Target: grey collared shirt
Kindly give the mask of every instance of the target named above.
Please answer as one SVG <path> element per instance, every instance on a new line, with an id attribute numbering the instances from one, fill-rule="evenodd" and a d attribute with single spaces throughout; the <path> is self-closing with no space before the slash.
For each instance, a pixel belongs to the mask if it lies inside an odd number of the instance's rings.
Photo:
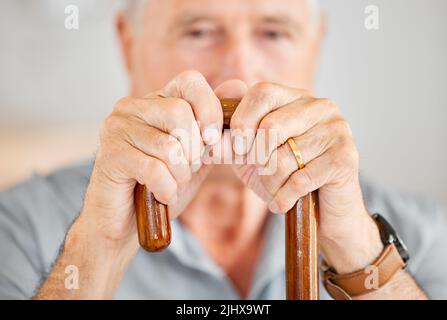
<path id="1" fill-rule="evenodd" d="M 48 176 L 35 175 L 27 181 L 0 193 L 0 299 L 26 299 L 30 298 L 56 258 L 66 232 L 81 209 L 84 195 L 92 168 L 92 161 L 60 170 Z M 150 253 L 140 250 L 130 265 L 116 294 L 116 299 L 240 299 L 238 293 L 231 281 L 222 269 L 209 257 L 198 239 L 177 221 L 172 222 L 173 239 L 169 248 L 161 253 Z M 411 258 L 408 268 L 424 291 L 433 299 L 447 299 L 447 214 L 440 208 L 426 200 L 384 188 L 361 179 L 365 204 L 370 213 L 379 212 L 389 220 L 407 245 Z M 248 299 L 285 299 L 284 277 L 284 221 L 281 215 L 271 215 L 266 230 L 264 244 Z M 321 284 L 320 293 L 322 300 L 330 298 Z"/>

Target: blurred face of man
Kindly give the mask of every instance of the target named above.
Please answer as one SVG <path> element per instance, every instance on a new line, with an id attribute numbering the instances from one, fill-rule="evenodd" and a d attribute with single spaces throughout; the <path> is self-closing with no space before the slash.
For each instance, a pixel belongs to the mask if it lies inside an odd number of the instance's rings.
<path id="1" fill-rule="evenodd" d="M 250 86 L 261 81 L 277 82 L 294 87 L 312 90 L 313 79 L 322 31 L 308 0 L 151 0 L 147 6 L 142 9 L 140 21 L 131 22 L 122 17 L 117 21 L 131 82 L 133 95 L 143 96 L 162 87 L 180 72 L 191 69 L 201 72 L 213 88 L 229 79 L 241 79 Z"/>

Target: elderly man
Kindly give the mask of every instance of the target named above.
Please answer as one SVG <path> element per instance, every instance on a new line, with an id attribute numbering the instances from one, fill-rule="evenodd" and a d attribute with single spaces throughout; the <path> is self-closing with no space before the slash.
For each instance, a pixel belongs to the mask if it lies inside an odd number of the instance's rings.
<path id="1" fill-rule="evenodd" d="M 128 9 L 117 17 L 117 27 L 132 88 L 131 97 L 120 99 L 103 123 L 99 148 L 94 162 L 62 170 L 45 177 L 39 176 L 2 194 L 0 200 L 0 298 L 70 299 L 138 298 L 233 299 L 284 299 L 284 222 L 282 213 L 287 212 L 299 198 L 312 191 L 319 189 L 319 240 L 321 257 L 330 268 L 329 280 L 321 285 L 321 298 L 402 299 L 447 298 L 446 259 L 443 248 L 447 241 L 445 215 L 433 205 L 374 185 L 358 178 L 358 153 L 348 124 L 333 101 L 312 96 L 312 88 L 319 50 L 324 33 L 324 22 L 314 1 L 300 0 L 154 0 L 150 1 L 128 1 Z M 133 193 L 137 182 L 147 186 L 159 201 L 168 205 L 173 231 L 172 245 L 160 253 L 147 253 L 138 245 Z M 204 161 L 206 151 L 225 150 L 223 156 L 248 156 L 257 137 L 246 133 L 261 129 L 277 133 L 277 140 L 266 162 L 220 165 Z M 222 135 L 223 117 L 218 98 L 238 98 L 241 102 L 231 120 L 231 135 Z M 285 143 L 289 138 L 293 139 L 306 166 L 300 170 L 294 155 Z M 373 288 L 366 284 L 371 271 L 379 273 Z M 176 130 L 186 131 L 191 139 L 180 139 Z M 276 169 L 263 176 L 257 169 L 262 167 Z M 173 164 L 172 149 L 180 160 Z M 407 244 L 407 251 L 397 232 Z M 408 252 L 411 258 L 405 268 Z"/>

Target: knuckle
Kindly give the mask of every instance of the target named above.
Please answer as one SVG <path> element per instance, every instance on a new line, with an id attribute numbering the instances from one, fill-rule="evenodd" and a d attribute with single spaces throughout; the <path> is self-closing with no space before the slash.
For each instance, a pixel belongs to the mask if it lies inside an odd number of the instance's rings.
<path id="1" fill-rule="evenodd" d="M 173 118 L 174 119 L 185 120 L 185 119 L 190 117 L 192 112 L 189 103 L 183 99 L 177 98 L 167 98 L 168 100 L 168 111 Z"/>
<path id="2" fill-rule="evenodd" d="M 339 110 L 337 105 L 334 101 L 327 98 L 316 98 L 312 103 L 312 105 L 319 105 L 323 106 L 329 111 L 332 113 L 339 113 Z"/>
<path id="3" fill-rule="evenodd" d="M 260 82 L 251 87 L 253 88 L 249 90 L 248 95 L 252 100 L 257 101 L 263 101 L 263 100 L 271 98 L 277 89 L 278 86 L 272 83 L 266 82 Z"/>
<path id="4" fill-rule="evenodd" d="M 170 192 L 163 192 L 159 197 L 163 203 L 164 203 L 168 204 L 172 197 L 175 193 L 174 191 Z"/>
<path id="5" fill-rule="evenodd" d="M 332 164 L 336 167 L 340 168 L 347 167 L 347 168 L 356 167 L 359 161 L 359 155 L 357 150 L 353 142 L 349 139 L 342 139 L 336 152 L 332 158 Z"/>
<path id="6" fill-rule="evenodd" d="M 347 149 L 345 153 L 345 160 L 349 167 L 356 166 L 358 166 L 357 165 L 359 161 L 359 155 L 357 150 L 358 149 L 350 147 L 352 148 Z"/>
<path id="7" fill-rule="evenodd" d="M 262 81 L 260 82 L 259 82 L 253 86 L 253 91 L 258 92 L 270 93 L 271 92 L 276 89 L 277 86 L 274 84 L 266 81 Z"/>
<path id="8" fill-rule="evenodd" d="M 101 126 L 101 135 L 102 139 L 105 139 L 110 136 L 116 134 L 116 133 L 121 131 L 123 127 L 123 122 L 121 118 L 117 116 L 113 115 L 108 116 L 103 122 Z"/>
<path id="9" fill-rule="evenodd" d="M 342 136 L 347 136 L 352 137 L 352 130 L 348 122 L 343 118 L 339 118 L 339 119 L 334 121 L 332 124 L 335 129 L 336 132 L 340 132 L 338 133 Z"/>
<path id="10" fill-rule="evenodd" d="M 135 104 L 135 98 L 134 98 L 130 96 L 126 96 L 118 100 L 115 105 L 115 110 L 120 111 L 124 110 Z"/>
<path id="11" fill-rule="evenodd" d="M 354 152 L 355 150 L 356 152 L 356 147 L 351 137 L 345 136 L 341 136 L 339 139 L 339 145 L 341 150 L 343 154 L 349 154 Z"/>
<path id="12" fill-rule="evenodd" d="M 176 77 L 171 84 L 172 84 L 176 87 L 179 94 L 183 96 L 187 94 L 187 92 L 193 92 L 198 89 L 202 85 L 206 83 L 205 77 L 199 72 L 195 70 L 188 70 L 183 72 Z"/>
<path id="13" fill-rule="evenodd" d="M 179 75 L 177 79 L 181 82 L 192 82 L 201 81 L 205 78 L 204 77 L 199 71 L 191 69 L 192 70 L 187 70 L 183 72 L 180 74 Z"/>
<path id="14" fill-rule="evenodd" d="M 283 199 L 280 199 L 276 201 L 279 211 L 280 212 L 284 212 L 284 213 L 288 210 L 290 209 L 290 205 Z"/>
<path id="15" fill-rule="evenodd" d="M 262 129 L 269 131 L 279 131 L 280 127 L 275 119 L 272 119 L 274 118 L 266 116 L 261 122 L 259 128 Z"/>
<path id="16" fill-rule="evenodd" d="M 172 197 L 177 191 L 177 188 L 175 187 L 170 188 L 172 189 L 166 189 L 158 191 L 156 195 L 156 198 L 163 203 L 168 203 Z"/>

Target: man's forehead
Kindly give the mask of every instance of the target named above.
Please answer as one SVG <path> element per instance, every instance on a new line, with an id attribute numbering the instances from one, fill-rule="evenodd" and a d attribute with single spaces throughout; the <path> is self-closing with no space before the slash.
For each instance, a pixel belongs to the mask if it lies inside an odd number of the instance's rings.
<path id="1" fill-rule="evenodd" d="M 162 11 L 168 17 L 185 20 L 200 17 L 217 17 L 227 15 L 249 14 L 252 16 L 258 16 L 266 19 L 273 20 L 278 19 L 284 21 L 292 18 L 297 18 L 308 19 L 312 14 L 314 0 L 224 0 L 226 1 L 218 0 L 150 0 L 150 6 L 146 9 L 153 9 L 158 12 Z"/>

